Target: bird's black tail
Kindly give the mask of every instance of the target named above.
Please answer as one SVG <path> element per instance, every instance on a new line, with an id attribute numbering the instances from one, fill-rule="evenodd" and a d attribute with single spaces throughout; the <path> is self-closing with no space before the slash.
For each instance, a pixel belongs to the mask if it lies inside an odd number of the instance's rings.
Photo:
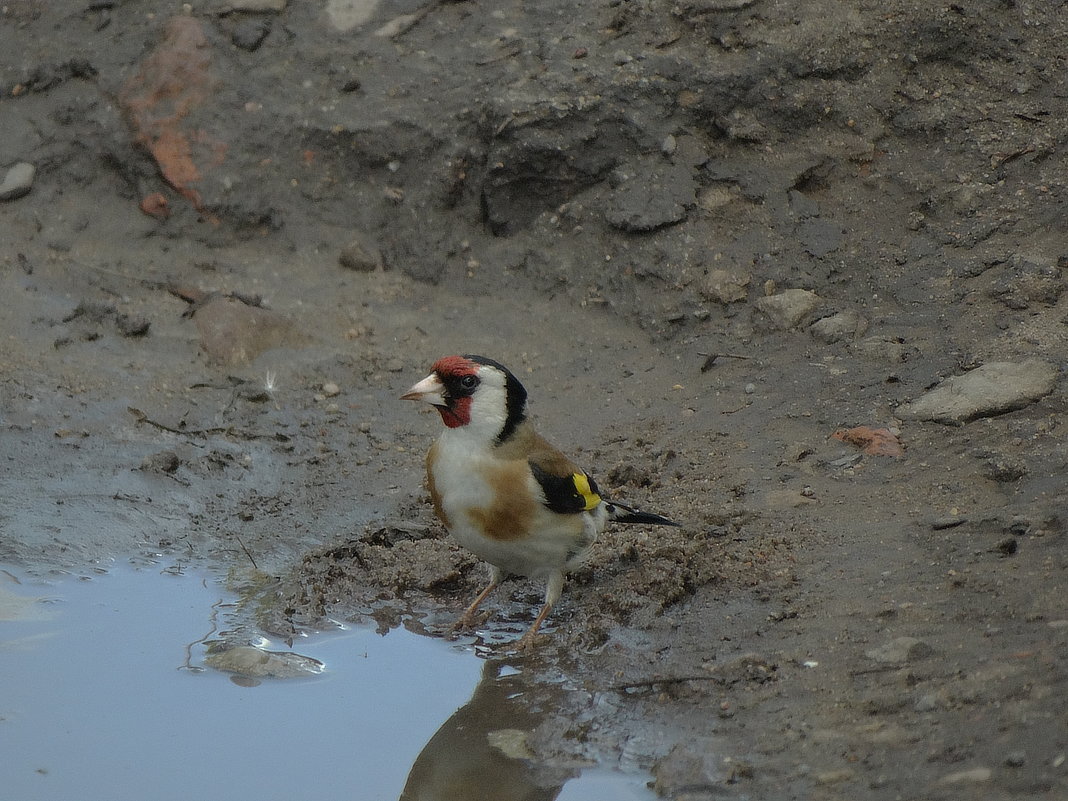
<path id="1" fill-rule="evenodd" d="M 682 525 L 656 513 L 644 512 L 615 501 L 605 501 L 609 521 L 627 524 L 642 524 L 680 527 Z"/>

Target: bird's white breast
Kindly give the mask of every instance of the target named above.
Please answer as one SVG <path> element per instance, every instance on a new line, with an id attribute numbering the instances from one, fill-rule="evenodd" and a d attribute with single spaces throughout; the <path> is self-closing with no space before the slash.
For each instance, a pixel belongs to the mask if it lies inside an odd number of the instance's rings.
<path id="1" fill-rule="evenodd" d="M 445 431 L 435 445 L 427 468 L 450 533 L 462 546 L 508 573 L 538 577 L 577 566 L 582 560 L 599 531 L 604 527 L 606 516 L 603 505 L 582 514 L 559 514 L 547 509 L 540 486 L 524 461 L 504 461 L 494 457 L 492 450 L 481 447 L 463 428 Z M 487 532 L 485 520 L 501 520 L 500 507 L 504 502 L 515 510 L 515 526 Z"/>

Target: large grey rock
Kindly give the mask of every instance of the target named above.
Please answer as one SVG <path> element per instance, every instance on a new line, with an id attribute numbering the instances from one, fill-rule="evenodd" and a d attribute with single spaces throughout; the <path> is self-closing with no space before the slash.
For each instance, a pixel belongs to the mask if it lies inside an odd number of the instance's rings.
<path id="1" fill-rule="evenodd" d="M 970 372 L 950 378 L 915 401 L 899 406 L 895 414 L 902 419 L 919 419 L 945 423 L 960 423 L 1021 408 L 1049 394 L 1054 388 L 1058 375 L 1057 366 L 1040 359 L 1029 359 L 1022 362 L 996 362 L 987 364 Z"/>

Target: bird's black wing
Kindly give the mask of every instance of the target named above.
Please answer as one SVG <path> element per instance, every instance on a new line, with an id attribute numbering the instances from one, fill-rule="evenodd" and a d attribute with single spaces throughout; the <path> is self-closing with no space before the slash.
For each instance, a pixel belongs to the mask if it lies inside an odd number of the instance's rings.
<path id="1" fill-rule="evenodd" d="M 528 460 L 533 475 L 541 487 L 545 498 L 545 505 L 552 511 L 564 514 L 575 514 L 594 509 L 602 502 L 595 481 L 581 471 L 562 474 L 555 473 L 541 466 L 534 460 Z"/>

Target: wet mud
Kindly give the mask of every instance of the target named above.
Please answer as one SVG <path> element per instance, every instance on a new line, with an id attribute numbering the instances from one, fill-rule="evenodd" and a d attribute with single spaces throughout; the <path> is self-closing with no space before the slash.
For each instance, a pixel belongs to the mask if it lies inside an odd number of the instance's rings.
<path id="1" fill-rule="evenodd" d="M 708 3 L 406 3 L 95 4 L 8 2 L 0 32 L 0 228 L 1 560 L 31 570 L 100 563 L 116 555 L 249 569 L 250 622 L 281 639 L 354 619 L 442 636 L 485 579 L 484 566 L 452 544 L 430 513 L 421 464 L 440 422 L 397 399 L 442 354 L 482 352 L 508 365 L 527 386 L 536 424 L 615 496 L 683 522 L 682 529 L 609 529 L 574 576 L 522 673 L 564 692 L 521 729 L 525 757 L 549 771 L 591 764 L 649 771 L 662 798 L 1058 798 L 1068 793 L 1065 355 L 1068 327 L 1064 133 L 1063 14 L 1045 3 Z M 494 665 L 535 614 L 542 588 L 516 580 L 496 594 L 468 645 Z"/>

